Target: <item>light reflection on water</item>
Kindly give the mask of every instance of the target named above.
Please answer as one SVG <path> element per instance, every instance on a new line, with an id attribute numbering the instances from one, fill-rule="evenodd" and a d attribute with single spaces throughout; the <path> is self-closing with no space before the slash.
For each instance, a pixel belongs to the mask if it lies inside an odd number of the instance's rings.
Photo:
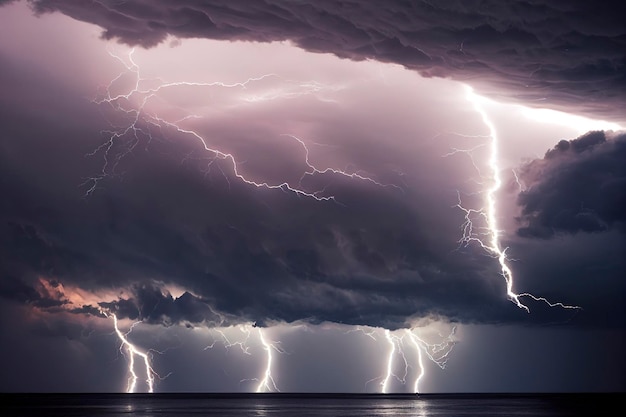
<path id="1" fill-rule="evenodd" d="M 1 394 L 3 417 L 15 415 L 115 417 L 119 416 L 164 417 L 207 416 L 234 417 L 250 416 L 265 417 L 271 416 L 282 417 L 401 417 L 405 416 L 418 417 L 521 416 L 542 416 L 546 417 L 588 415 L 579 405 L 585 403 L 597 403 L 597 398 L 585 398 L 575 397 L 557 398 L 542 396 L 497 396 L 492 398 L 483 396 L 462 396 L 458 397 L 440 396 L 435 398 L 408 396 L 399 397 L 389 396 L 354 396 L 346 395 L 333 397 L 297 395 L 270 396 L 258 395 L 221 396 L 217 395 L 116 395 L 112 394 L 96 395 L 48 395 Z"/>

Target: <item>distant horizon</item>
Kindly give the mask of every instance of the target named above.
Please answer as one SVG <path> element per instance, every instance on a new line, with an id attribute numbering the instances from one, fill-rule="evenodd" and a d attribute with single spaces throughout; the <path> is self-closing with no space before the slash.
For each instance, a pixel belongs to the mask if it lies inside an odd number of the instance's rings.
<path id="1" fill-rule="evenodd" d="M 311 416 L 341 415 L 346 416 L 412 416 L 416 415 L 425 416 L 433 415 L 445 417 L 475 416 L 477 411 L 488 415 L 527 416 L 586 416 L 597 409 L 598 402 L 617 400 L 618 396 L 614 393 L 578 394 L 573 393 L 561 394 L 321 394 L 250 393 L 246 394 L 180 394 L 166 393 L 69 394 L 31 394 L 0 394 L 3 404 L 0 408 L 11 415 L 15 412 L 22 413 L 27 411 L 36 412 L 40 415 L 65 415 L 61 413 L 84 413 L 91 416 L 132 413 L 145 414 L 156 413 L 168 417 L 177 417 L 189 415 L 247 416 L 259 413 L 266 415 L 276 414 L 292 417 L 304 415 Z"/>
<path id="2" fill-rule="evenodd" d="M 253 397 L 296 398 L 300 397 L 305 398 L 380 398 L 399 399 L 404 398 L 411 399 L 419 396 L 437 398 L 458 398 L 481 397 L 486 398 L 509 397 L 569 397 L 579 395 L 608 396 L 624 394 L 623 390 L 614 392 L 498 392 L 430 393 L 354 393 L 324 392 L 155 392 L 151 393 L 143 392 L 132 393 L 118 392 L 25 392 L 0 392 L 0 395 L 35 396 L 39 395 L 44 396 L 116 396 L 141 397 L 160 396 L 188 398 L 244 398 Z"/>

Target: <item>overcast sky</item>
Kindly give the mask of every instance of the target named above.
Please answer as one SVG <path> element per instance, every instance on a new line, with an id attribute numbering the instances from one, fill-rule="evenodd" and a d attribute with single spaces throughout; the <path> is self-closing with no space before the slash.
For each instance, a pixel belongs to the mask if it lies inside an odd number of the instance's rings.
<path id="1" fill-rule="evenodd" d="M 622 391 L 626 390 L 624 351 L 626 251 L 626 112 L 626 29 L 609 2 L 599 4 L 483 1 L 473 4 L 388 1 L 189 1 L 58 1 L 0 2 L 0 193 L 0 341 L 4 350 L 0 391 L 126 391 L 130 355 L 114 330 L 113 314 L 139 352 L 149 352 L 156 377 L 154 391 L 280 391 L 414 392 L 419 375 L 419 392 L 530 391 Z M 138 365 L 138 391 L 146 390 L 145 369 Z M 269 351 L 272 355 L 271 379 L 265 380 Z"/>

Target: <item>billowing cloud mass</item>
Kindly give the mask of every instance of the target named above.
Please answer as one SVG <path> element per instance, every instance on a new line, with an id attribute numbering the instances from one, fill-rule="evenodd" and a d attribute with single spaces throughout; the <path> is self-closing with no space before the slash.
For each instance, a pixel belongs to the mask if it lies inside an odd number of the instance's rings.
<path id="1" fill-rule="evenodd" d="M 157 323 L 230 324 L 240 322 L 326 321 L 391 328 L 408 326 L 415 317 L 440 316 L 463 322 L 544 321 L 541 314 L 530 315 L 509 307 L 496 259 L 491 260 L 479 245 L 459 246 L 464 218 L 458 199 L 478 210 L 482 201 L 473 199 L 485 169 L 473 154 L 456 154 L 463 132 L 479 133 L 483 127 L 462 122 L 473 107 L 447 102 L 442 87 L 432 87 L 398 68 L 393 70 L 394 84 L 380 74 L 376 63 L 349 63 L 318 55 L 319 65 L 290 79 L 278 73 L 280 61 L 268 72 L 226 83 L 211 81 L 187 86 L 144 75 L 137 57 L 114 55 L 109 59 L 119 73 L 99 81 L 102 87 L 90 106 L 83 107 L 66 88 L 35 84 L 10 66 L 1 70 L 18 85 L 29 85 L 38 100 L 15 106 L 14 96 L 25 96 L 23 91 L 5 94 L 5 122 L 13 139 L 5 143 L 2 158 L 2 219 L 2 295 L 39 306 L 61 306 L 79 313 L 115 308 L 123 316 Z M 245 7 L 240 3 L 97 2 L 31 1 L 36 11 L 58 11 L 105 28 L 104 37 L 152 48 L 168 36 L 267 41 L 288 39 L 306 49 L 361 60 L 368 58 L 403 64 L 422 73 L 512 81 L 508 88 L 527 91 L 515 83 L 537 79 L 533 89 L 587 96 L 586 85 L 621 101 L 621 64 L 616 47 L 621 35 L 610 18 L 602 29 L 569 17 L 550 24 L 549 35 L 542 29 L 553 15 L 579 16 L 581 3 L 560 11 L 544 5 L 520 3 L 507 10 L 485 3 L 480 13 L 460 5 L 434 6 L 422 4 L 368 2 L 260 3 Z M 620 198 L 619 157 L 620 138 L 596 144 L 601 132 L 571 142 L 563 141 L 541 161 L 528 164 L 522 176 L 531 188 L 520 195 L 523 237 L 546 236 L 554 231 L 603 230 L 622 220 L 613 200 Z M 68 295 L 53 297 L 38 290 L 42 282 L 59 283 L 97 292 L 105 288 L 122 288 L 125 294 L 89 304 L 74 305 Z M 577 179 L 595 166 L 607 168 L 581 186 Z M 14 123 L 34 111 L 40 115 L 36 126 Z M 418 98 L 404 93 L 408 84 L 423 92 Z M 599 76 L 602 61 L 616 72 Z M 243 54 L 262 47 L 257 44 L 242 44 Z M 464 94 L 461 85 L 448 89 L 450 96 Z M 356 74 L 348 82 L 338 73 L 349 70 Z M 463 184 L 459 177 L 473 176 L 474 185 Z M 61 101 L 68 108 L 64 114 L 54 110 Z M 579 45 L 563 44 L 565 33 Z M 166 285 L 184 289 L 172 296 Z M 291 65 L 302 56 L 292 52 Z M 445 119 L 435 112 L 445 107 Z M 574 56 L 562 53 L 571 46 Z"/>
<path id="2" fill-rule="evenodd" d="M 562 140 L 541 159 L 533 161 L 524 167 L 521 176 L 529 188 L 520 194 L 519 202 L 522 207 L 521 221 L 526 224 L 517 231 L 522 236 L 547 238 L 559 233 L 598 232 L 616 228 L 624 232 L 626 217 L 626 139 L 625 133 L 610 134 L 608 140 L 606 132 L 596 130 L 573 140 Z"/>
<path id="3" fill-rule="evenodd" d="M 417 123 L 412 109 L 423 107 L 420 97 L 398 99 L 403 83 L 390 88 L 385 79 L 364 79 L 327 93 L 329 101 L 321 101 L 310 93 L 234 105 L 231 100 L 271 93 L 276 85 L 254 85 L 231 92 L 228 87 L 210 87 L 227 95 L 213 99 L 209 115 L 185 125 L 237 156 L 239 174 L 272 184 L 289 183 L 281 189 L 258 188 L 237 178 L 230 159 L 215 158 L 194 135 L 163 126 L 154 130 L 155 119 L 145 118 L 137 129 L 110 146 L 104 134 L 82 132 L 73 120 L 43 119 L 35 126 L 15 125 L 2 165 L 2 194 L 12 196 L 3 203 L 3 294 L 35 305 L 62 303 L 75 312 L 84 312 L 68 301 L 37 290 L 42 279 L 95 291 L 113 287 L 123 288 L 124 294 L 91 308 L 115 306 L 122 317 L 167 323 L 185 322 L 229 325 L 234 322 L 327 321 L 395 328 L 409 325 L 412 317 L 442 315 L 459 321 L 495 321 L 528 319 L 528 314 L 509 307 L 497 269 L 479 247 L 457 250 L 463 213 L 455 207 L 457 181 L 446 174 L 472 164 L 442 157 L 450 150 L 449 141 L 414 143 L 433 114 L 422 110 Z M 69 112 L 105 130 L 99 111 L 124 126 L 127 121 L 105 103 Z M 42 108 L 50 108 L 68 92 L 41 90 Z M 51 145 L 44 138 L 68 123 L 50 151 L 31 155 L 31 149 Z M 189 291 L 177 299 L 160 287 L 171 283 Z M 379 117 L 377 99 L 396 109 L 392 117 Z M 432 138 L 446 127 L 439 121 L 426 131 Z M 469 252 L 492 265 L 475 268 Z M 93 140 L 77 149 L 73 141 L 90 135 Z M 418 81 L 395 69 L 393 74 L 413 83 Z M 312 125 L 298 123 L 303 108 Z M 120 160 L 113 170 L 105 167 L 107 160 Z M 356 177 L 327 170 L 345 168 Z M 312 194 L 303 196 L 287 187 L 300 188 Z M 447 108 L 461 116 L 464 106 Z M 293 121 L 293 130 L 285 130 L 284 120 Z M 373 123 L 356 122 L 363 115 Z M 366 67 L 367 77 L 375 67 Z M 96 148 L 101 152 L 86 158 Z M 6 118 L 21 117 L 7 112 Z M 418 152 L 405 152 L 407 146 Z"/>
<path id="4" fill-rule="evenodd" d="M 516 98 L 525 104 L 554 107 L 590 113 L 622 121 L 626 94 L 626 30 L 620 13 L 621 1 L 590 2 L 583 0 L 558 2 L 539 0 L 502 2 L 497 0 L 473 2 L 454 1 L 430 2 L 359 0 L 346 1 L 326 0 L 316 1 L 264 0 L 251 3 L 246 0 L 224 1 L 89 1 L 37 0 L 31 2 L 37 12 L 59 11 L 73 18 L 101 26 L 105 39 L 116 39 L 127 44 L 152 47 L 172 36 L 179 38 L 200 38 L 270 42 L 288 40 L 307 51 L 330 53 L 346 58 L 359 60 L 368 59 L 401 64 L 424 75 L 450 77 L 483 85 L 486 91 L 509 99 Z"/>
<path id="5" fill-rule="evenodd" d="M 344 335 L 354 347 L 378 339 L 358 352 L 380 358 L 388 353 L 383 329 L 421 328 L 439 337 L 443 348 L 433 366 L 441 365 L 462 334 L 454 325 L 466 325 L 477 333 L 502 326 L 531 333 L 548 324 L 563 324 L 586 341 L 572 358 L 600 357 L 595 346 L 621 352 L 625 282 L 626 135 L 617 131 L 626 107 L 626 29 L 612 2 L 492 1 L 154 1 L 0 1 L 0 28 L 11 36 L 0 36 L 0 343 L 23 360 L 10 365 L 12 375 L 37 353 L 40 374 L 58 356 L 70 362 L 75 355 L 98 376 L 109 371 L 89 358 L 120 347 L 111 331 L 113 311 L 127 330 L 135 320 L 144 322 L 131 333 L 143 345 L 192 352 L 194 362 L 217 339 L 226 347 L 243 346 L 211 329 L 230 327 L 239 336 L 277 328 L 304 352 L 284 360 L 298 370 L 297 358 L 317 354 L 308 329 L 317 327 L 322 352 Z M 574 121 L 565 126 L 528 117 L 522 105 L 558 109 L 616 122 L 585 134 Z M 555 343 L 533 350 L 533 358 L 578 344 L 559 334 Z M 164 383 L 168 390 L 198 390 L 192 383 L 179 374 Z M 604 386 L 623 389 L 623 362 L 618 362 Z M 94 390 L 116 390 L 125 370 L 89 387 Z M 194 363 L 173 353 L 162 361 L 195 374 Z M 360 388 L 380 372 L 353 367 Z M 508 289 L 498 253 L 507 253 L 513 279 Z M 232 390 L 259 374 L 256 369 L 233 379 Z M 355 386 L 349 371 L 337 380 L 336 390 Z M 496 337 L 473 336 L 496 353 Z M 508 351 L 492 354 L 503 364 L 514 364 Z M 312 385 L 293 374 L 293 387 L 309 390 Z M 26 375 L 18 379 L 26 391 L 35 383 Z M 40 340 L 54 340 L 43 353 L 36 348 Z M 531 392 L 536 377 L 521 378 Z M 56 379 L 49 374 L 43 381 L 54 390 Z M 517 372 L 513 383 L 496 388 L 517 390 Z M 0 380 L 0 389 L 13 385 L 8 376 Z M 213 364 L 212 376 L 227 373 Z M 595 387 L 587 379 L 575 387 Z M 335 357 L 352 360 L 346 350 Z M 88 389 L 77 382 L 68 389 Z M 498 230 L 497 246 L 489 237 Z"/>

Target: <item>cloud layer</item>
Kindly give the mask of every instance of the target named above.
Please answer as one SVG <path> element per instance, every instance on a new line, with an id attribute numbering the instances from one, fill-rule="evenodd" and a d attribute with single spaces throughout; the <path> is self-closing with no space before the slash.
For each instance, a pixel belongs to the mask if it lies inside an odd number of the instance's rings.
<path id="1" fill-rule="evenodd" d="M 541 0 L 500 2 L 495 0 L 466 3 L 459 1 L 432 2 L 380 1 L 298 1 L 278 0 L 249 2 L 244 0 L 228 1 L 88 1 L 39 0 L 30 2 L 38 13 L 59 11 L 73 18 L 101 26 L 105 39 L 116 39 L 129 45 L 154 46 L 173 36 L 177 38 L 201 38 L 266 42 L 287 40 L 309 51 L 335 54 L 340 57 L 358 60 L 370 59 L 400 64 L 428 76 L 439 76 L 470 81 L 486 93 L 531 105 L 564 109 L 622 121 L 626 94 L 626 31 L 619 13 L 621 3 L 615 0 L 596 3 L 580 0 L 564 4 Z"/>
<path id="2" fill-rule="evenodd" d="M 394 327 L 407 326 L 413 317 L 440 315 L 463 321 L 525 320 L 529 316 L 502 297 L 504 286 L 494 261 L 479 248 L 457 249 L 463 213 L 455 207 L 458 176 L 474 167 L 469 160 L 442 157 L 461 136 L 444 133 L 450 116 L 458 120 L 456 127 L 462 131 L 482 128 L 473 120 L 466 122 L 467 103 L 456 103 L 462 87 L 431 84 L 397 67 L 381 78 L 379 66 L 331 60 L 332 65 L 315 55 L 327 69 L 325 84 L 311 84 L 307 78 L 292 80 L 271 76 L 242 87 L 215 86 L 193 89 L 178 85 L 160 92 L 160 98 L 150 98 L 138 122 L 126 112 L 150 94 L 135 94 L 129 101 L 121 95 L 115 105 L 88 103 L 69 89 L 48 84 L 40 78 L 6 68 L 7 77 L 29 87 L 18 95 L 37 98 L 16 103 L 10 96 L 4 96 L 9 111 L 2 116 L 9 135 L 1 156 L 2 184 L 2 250 L 3 296 L 42 307 L 95 313 L 98 307 L 117 308 L 121 316 L 165 323 L 222 324 L 254 321 L 261 325 L 276 321 L 326 321 Z M 284 182 L 314 194 L 307 197 L 284 188 L 259 188 L 236 177 L 232 159 L 218 158 L 196 137 L 155 119 L 181 120 L 180 99 L 203 117 L 186 118 L 182 126 L 204 136 L 213 146 L 236 155 L 238 173 L 272 185 Z M 77 288 L 97 294 L 116 288 L 121 292 L 77 306 L 67 288 Z M 127 92 L 136 74 L 117 63 L 123 75 L 109 90 Z M 41 290 L 42 280 L 53 287 L 57 281 L 67 289 L 61 294 Z M 130 132 L 111 141 L 111 131 Z M 181 287 L 187 294 L 165 290 L 169 286 Z M 406 94 L 407 85 L 422 95 Z M 38 123 L 20 123 L 37 115 Z M 446 117 L 437 116 L 440 108 L 446 108 Z M 96 178 L 96 191 L 87 195 Z M 350 79 L 342 74 L 348 64 Z M 381 102 L 388 111 L 380 113 Z"/>
<path id="3" fill-rule="evenodd" d="M 241 3 L 67 2 L 32 2 L 38 12 L 59 10 L 69 16 L 102 26 L 107 37 L 149 47 L 173 36 L 267 41 L 288 39 L 304 48 L 351 58 L 343 61 L 327 55 L 307 55 L 287 45 L 231 44 L 249 60 L 229 59 L 215 43 L 202 47 L 212 65 L 206 67 L 193 49 L 194 64 L 182 68 L 176 59 L 150 61 L 149 53 L 135 57 L 100 54 L 76 44 L 59 57 L 33 38 L 25 55 L 22 46 L 5 53 L 13 64 L 2 67 L 4 87 L 2 121 L 7 137 L 0 154 L 2 237 L 2 294 L 5 298 L 49 309 L 97 314 L 98 308 L 116 308 L 122 316 L 158 323 L 225 324 L 254 321 L 263 326 L 274 321 L 340 322 L 393 328 L 407 326 L 415 317 L 444 316 L 453 321 L 491 323 L 571 319 L 571 311 L 541 311 L 530 316 L 507 301 L 498 263 L 478 245 L 459 247 L 465 213 L 456 206 L 459 194 L 468 206 L 478 210 L 482 203 L 486 127 L 458 85 L 417 77 L 413 73 L 363 60 L 370 58 L 396 62 L 425 73 L 510 82 L 511 91 L 523 91 L 518 60 L 495 60 L 514 43 L 518 56 L 529 47 L 528 35 L 519 34 L 520 17 L 505 17 L 515 8 L 543 34 L 541 22 L 558 12 L 539 3 L 505 10 L 487 2 L 478 14 L 459 5 L 437 8 L 421 2 L 416 11 L 405 4 L 371 2 L 255 3 L 255 8 L 241 8 Z M 621 90 L 617 72 L 601 80 L 595 71 L 581 72 L 584 83 L 571 83 L 564 69 L 582 62 L 544 46 L 529 55 L 560 75 L 544 75 L 535 62 L 523 71 L 536 71 L 541 91 L 566 92 L 568 97 L 583 97 L 592 84 L 596 95 Z M 558 224 L 545 197 L 553 184 L 567 190 L 558 165 L 549 177 L 527 178 L 535 185 L 521 197 L 526 238 L 572 226 L 572 218 Z M 582 41 L 577 53 L 612 58 L 618 53 L 611 45 L 621 39 L 610 19 L 602 32 L 581 20 L 579 3 L 558 13 L 572 14 L 565 29 L 556 22 L 549 27 L 557 33 L 588 33 L 605 45 L 596 49 Z M 41 290 L 58 284 L 108 296 L 77 305 L 69 293 Z M 551 296 L 566 291 L 573 304 L 584 296 L 552 277 L 543 283 Z M 531 265 L 542 264 L 526 246 L 532 243 L 511 236 L 509 244 L 521 247 L 516 254 Z M 183 68 L 207 79 L 193 85 L 176 85 Z M 242 180 L 242 176 L 272 185 L 262 188 Z M 602 224 L 618 224 L 606 213 L 600 210 Z M 476 153 L 451 152 L 473 146 Z M 145 75 L 156 68 L 171 73 Z M 100 84 L 96 100 L 86 100 Z M 295 188 L 305 190 L 309 196 L 293 192 Z"/>

